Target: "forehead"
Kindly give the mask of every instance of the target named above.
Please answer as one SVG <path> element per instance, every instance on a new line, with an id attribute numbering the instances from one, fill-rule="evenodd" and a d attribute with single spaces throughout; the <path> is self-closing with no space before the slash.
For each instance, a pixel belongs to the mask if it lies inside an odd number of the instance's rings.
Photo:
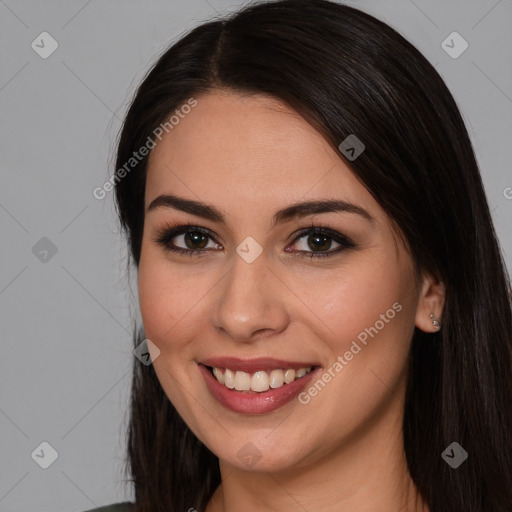
<path id="1" fill-rule="evenodd" d="M 173 193 L 194 199 L 201 198 L 229 205 L 236 201 L 239 209 L 250 205 L 252 210 L 258 205 L 265 207 L 299 200 L 326 197 L 358 201 L 365 208 L 376 208 L 375 201 L 336 152 L 318 132 L 297 113 L 277 99 L 259 95 L 242 95 L 231 92 L 217 91 L 196 97 L 197 103 L 157 144 L 150 155 L 146 187 L 146 207 L 157 194 Z"/>

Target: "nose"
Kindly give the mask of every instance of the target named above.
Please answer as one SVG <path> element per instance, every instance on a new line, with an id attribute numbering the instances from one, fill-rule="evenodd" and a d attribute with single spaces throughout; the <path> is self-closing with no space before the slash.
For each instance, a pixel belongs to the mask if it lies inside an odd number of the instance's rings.
<path id="1" fill-rule="evenodd" d="M 275 270 L 270 268 L 263 253 L 252 263 L 247 262 L 237 254 L 234 258 L 233 266 L 219 283 L 214 312 L 212 318 L 216 330 L 238 342 L 247 343 L 263 337 L 271 336 L 280 333 L 285 330 L 290 320 L 287 305 L 290 298 L 290 291 L 276 274 Z"/>

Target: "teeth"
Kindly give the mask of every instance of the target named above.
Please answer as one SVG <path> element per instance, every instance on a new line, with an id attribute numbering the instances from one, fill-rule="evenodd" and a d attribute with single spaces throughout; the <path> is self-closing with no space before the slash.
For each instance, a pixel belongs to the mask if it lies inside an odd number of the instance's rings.
<path id="1" fill-rule="evenodd" d="M 241 371 L 234 371 L 227 369 L 213 368 L 213 373 L 218 382 L 233 390 L 242 391 L 265 392 L 270 388 L 274 389 L 290 383 L 304 376 L 312 370 L 312 367 L 305 367 L 296 370 L 292 369 L 275 369 L 268 373 L 265 371 L 258 371 L 251 375 L 251 374 Z"/>
<path id="2" fill-rule="evenodd" d="M 213 368 L 213 371 L 214 375 L 218 381 L 222 384 L 224 384 L 224 376 L 220 369 L 216 368 Z"/>
<path id="3" fill-rule="evenodd" d="M 296 373 L 294 369 L 288 369 L 284 374 L 284 382 L 288 384 L 288 383 L 293 382 L 294 379 L 295 381 L 295 377 Z"/>
<path id="4" fill-rule="evenodd" d="M 226 369 L 225 373 L 224 374 L 224 385 L 230 389 L 233 389 L 235 385 L 234 382 L 234 373 L 230 370 Z"/>
<path id="5" fill-rule="evenodd" d="M 258 371 L 252 375 L 250 388 L 254 391 L 259 392 L 267 391 L 269 388 L 269 377 L 265 371 Z"/>
<path id="6" fill-rule="evenodd" d="M 277 388 L 282 386 L 284 382 L 284 373 L 282 370 L 276 369 L 278 370 L 272 370 L 269 377 L 270 381 L 270 387 L 273 388 Z"/>
<path id="7" fill-rule="evenodd" d="M 247 391 L 251 389 L 251 378 L 250 374 L 240 371 L 236 371 L 235 377 L 234 379 L 235 389 L 238 391 Z"/>

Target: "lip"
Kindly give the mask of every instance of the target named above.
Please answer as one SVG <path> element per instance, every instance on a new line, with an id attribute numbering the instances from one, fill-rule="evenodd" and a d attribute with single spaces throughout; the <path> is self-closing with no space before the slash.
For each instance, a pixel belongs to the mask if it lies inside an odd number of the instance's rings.
<path id="1" fill-rule="evenodd" d="M 300 393 L 319 372 L 321 367 L 317 367 L 304 376 L 290 383 L 274 389 L 259 393 L 255 392 L 247 392 L 232 390 L 219 383 L 204 363 L 199 363 L 198 366 L 205 380 L 208 389 L 210 393 L 221 405 L 234 412 L 245 414 L 264 414 L 275 410 L 290 402 L 300 394 Z M 263 369 L 260 362 L 258 363 L 260 370 Z M 258 360 L 250 360 L 251 364 Z M 283 368 L 283 366 L 279 366 L 272 369 L 279 368 Z M 284 368 L 289 368 L 293 366 L 284 366 Z M 298 366 L 299 369 L 305 366 Z M 268 365 L 264 367 L 270 369 Z M 231 366 L 230 369 L 236 369 Z M 218 367 L 225 367 L 221 366 L 214 365 Z"/>
<path id="2" fill-rule="evenodd" d="M 291 362 L 267 357 L 263 358 L 245 359 L 247 360 L 231 357 L 217 357 L 200 361 L 200 363 L 206 366 L 221 368 L 228 368 L 234 371 L 241 371 L 252 374 L 258 371 L 262 371 L 278 369 L 297 369 L 317 366 L 320 364 L 313 362 Z"/>

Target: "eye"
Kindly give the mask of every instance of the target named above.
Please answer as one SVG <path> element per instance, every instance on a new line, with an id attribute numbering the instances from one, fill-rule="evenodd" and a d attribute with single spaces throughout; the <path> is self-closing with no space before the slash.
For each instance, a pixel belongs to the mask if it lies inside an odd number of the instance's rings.
<path id="1" fill-rule="evenodd" d="M 349 238 L 341 233 L 327 228 L 316 226 L 301 230 L 293 241 L 292 247 L 300 253 L 300 256 L 312 258 L 315 257 L 325 257 L 342 252 L 343 250 L 356 247 L 356 244 Z M 333 241 L 337 246 L 334 250 L 330 250 L 333 245 Z M 290 251 L 287 247 L 286 252 L 296 252 Z M 299 240 L 304 239 L 303 242 Z"/>
<path id="2" fill-rule="evenodd" d="M 154 241 L 163 246 L 165 250 L 185 254 L 198 256 L 201 253 L 206 253 L 205 249 L 222 249 L 222 246 L 216 243 L 213 239 L 209 231 L 198 226 L 186 225 L 188 226 L 180 226 L 168 229 L 164 229 Z"/>
<path id="3" fill-rule="evenodd" d="M 296 233 L 292 245 L 288 246 L 284 251 L 295 253 L 299 256 L 311 258 L 332 256 L 350 248 L 355 248 L 356 244 L 349 238 L 343 234 L 329 228 L 317 226 L 313 226 L 303 229 Z M 154 240 L 167 251 L 192 256 L 206 256 L 212 249 L 220 251 L 224 247 L 216 242 L 209 230 L 198 226 L 188 225 L 181 225 L 163 229 Z M 335 249 L 331 250 L 334 242 Z"/>

